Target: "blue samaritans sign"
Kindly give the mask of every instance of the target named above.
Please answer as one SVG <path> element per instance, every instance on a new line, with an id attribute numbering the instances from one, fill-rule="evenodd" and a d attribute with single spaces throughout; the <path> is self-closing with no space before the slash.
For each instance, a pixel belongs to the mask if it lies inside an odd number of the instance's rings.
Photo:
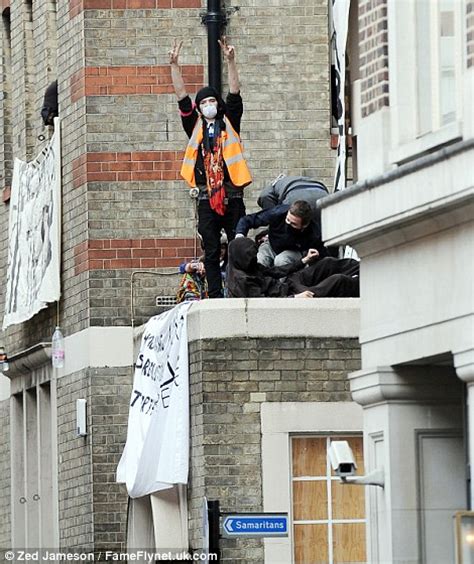
<path id="1" fill-rule="evenodd" d="M 288 515 L 271 513 L 255 514 L 250 513 L 246 514 L 242 514 L 226 515 L 222 525 L 222 530 L 223 536 L 228 537 L 244 536 L 245 537 L 265 537 L 288 536 Z"/>

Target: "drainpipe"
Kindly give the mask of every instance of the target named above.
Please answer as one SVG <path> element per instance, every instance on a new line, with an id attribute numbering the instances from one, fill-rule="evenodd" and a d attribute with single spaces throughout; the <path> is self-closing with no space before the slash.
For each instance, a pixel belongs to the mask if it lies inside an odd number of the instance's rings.
<path id="1" fill-rule="evenodd" d="M 221 95 L 222 89 L 221 64 L 221 52 L 218 40 L 221 36 L 222 29 L 226 24 L 226 15 L 221 9 L 221 0 L 207 0 L 207 12 L 202 15 L 202 23 L 207 26 L 208 32 L 208 77 L 209 85 L 215 88 Z"/>

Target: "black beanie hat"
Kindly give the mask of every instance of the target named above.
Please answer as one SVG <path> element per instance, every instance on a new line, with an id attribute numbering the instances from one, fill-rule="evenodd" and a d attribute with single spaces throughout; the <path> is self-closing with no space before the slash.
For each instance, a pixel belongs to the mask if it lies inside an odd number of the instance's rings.
<path id="1" fill-rule="evenodd" d="M 210 86 L 208 86 L 201 88 L 197 93 L 195 99 L 195 103 L 198 109 L 199 109 L 199 105 L 202 100 L 209 97 L 214 97 L 218 101 L 219 105 L 221 101 L 221 98 L 218 92 L 215 88 Z"/>

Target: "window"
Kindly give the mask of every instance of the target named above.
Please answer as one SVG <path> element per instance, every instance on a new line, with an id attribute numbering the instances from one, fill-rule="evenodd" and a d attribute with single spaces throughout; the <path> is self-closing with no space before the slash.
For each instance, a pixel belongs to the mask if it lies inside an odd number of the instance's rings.
<path id="1" fill-rule="evenodd" d="M 418 135 L 424 135 L 456 120 L 456 85 L 459 80 L 459 72 L 456 63 L 456 46 L 455 27 L 457 0 L 439 0 L 433 2 L 421 1 L 416 4 L 417 46 L 417 67 L 418 125 Z"/>
<path id="2" fill-rule="evenodd" d="M 55 431 L 53 427 L 51 387 L 49 381 L 27 389 L 12 396 L 11 412 L 12 436 L 12 502 L 12 546 L 16 548 L 46 548 L 56 546 L 58 541 L 57 524 L 57 498 L 56 490 Z"/>
<path id="3" fill-rule="evenodd" d="M 461 83 L 463 59 L 462 50 L 462 3 L 457 0 L 420 0 L 412 3 L 398 2 L 388 4 L 389 26 L 392 32 L 389 48 L 390 82 L 390 105 L 395 115 L 395 135 L 390 162 L 399 163 L 411 159 L 438 146 L 457 140 L 461 137 L 462 103 L 462 90 Z"/>
<path id="4" fill-rule="evenodd" d="M 338 477 L 333 473 L 328 460 L 327 452 L 331 439 L 347 440 L 353 450 L 357 464 L 357 474 L 364 475 L 363 458 L 363 442 L 361 436 L 339 436 L 293 436 L 291 442 L 292 478 L 292 502 L 294 558 L 294 564 L 304 564 L 310 562 L 318 562 L 330 564 L 360 564 L 366 562 L 365 536 L 365 489 L 361 486 L 342 485 Z"/>
<path id="5" fill-rule="evenodd" d="M 293 442 L 300 438 L 308 438 L 326 439 L 330 429 L 332 435 L 340 438 L 348 436 L 362 440 L 362 407 L 354 402 L 263 402 L 261 408 L 262 438 L 262 471 L 263 511 L 268 512 L 285 512 L 291 517 L 293 513 L 293 477 L 294 473 L 292 458 L 294 454 Z M 294 531 L 296 527 L 290 527 L 288 537 L 264 538 L 265 564 L 296 564 L 294 545 Z M 342 486 L 349 488 L 353 492 L 354 488 L 365 489 L 358 486 Z M 306 560 L 305 564 L 318 561 Z M 303 472 L 297 471 L 298 477 Z M 320 452 L 318 460 L 322 460 Z M 362 472 L 363 467 L 357 469 Z"/>

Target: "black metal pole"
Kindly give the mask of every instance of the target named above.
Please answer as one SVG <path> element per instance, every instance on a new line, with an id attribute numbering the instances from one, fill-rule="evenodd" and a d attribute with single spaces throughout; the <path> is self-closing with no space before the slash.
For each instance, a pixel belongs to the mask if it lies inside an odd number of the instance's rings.
<path id="1" fill-rule="evenodd" d="M 221 51 L 217 40 L 220 39 L 222 28 L 225 24 L 226 19 L 224 14 L 221 9 L 221 0 L 207 0 L 207 12 L 203 18 L 203 23 L 207 26 L 208 34 L 208 77 L 209 85 L 217 89 L 220 95 L 222 92 L 221 61 Z"/>
<path id="2" fill-rule="evenodd" d="M 217 561 L 216 559 L 211 561 L 220 563 L 220 549 L 219 545 L 220 533 L 220 502 L 217 500 L 213 501 L 208 501 L 208 510 L 209 532 L 209 554 L 216 554 Z"/>

